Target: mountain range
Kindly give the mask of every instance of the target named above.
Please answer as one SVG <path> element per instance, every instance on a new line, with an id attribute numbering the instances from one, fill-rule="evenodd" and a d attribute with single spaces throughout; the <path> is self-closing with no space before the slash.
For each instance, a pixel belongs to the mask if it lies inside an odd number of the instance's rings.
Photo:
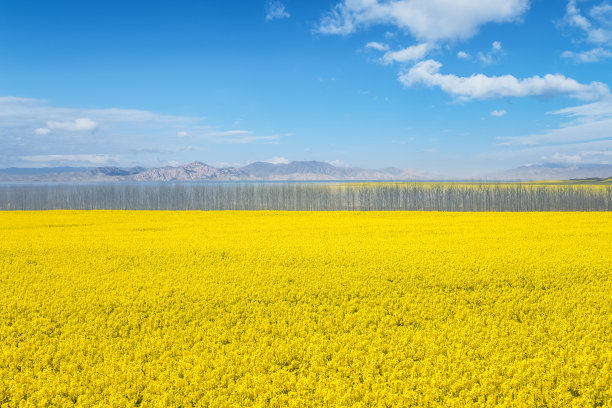
<path id="1" fill-rule="evenodd" d="M 268 180 L 273 181 L 360 180 L 416 180 L 425 179 L 427 175 L 398 169 L 392 167 L 375 170 L 366 169 L 355 167 L 343 167 L 335 166 L 326 162 L 312 161 L 296 161 L 285 164 L 276 164 L 265 162 L 257 162 L 241 167 L 215 167 L 196 161 L 182 166 L 167 166 L 155 168 L 134 167 L 130 168 L 108 167 L 84 168 L 50 168 L 28 169 L 12 168 L 0 170 L 0 181 L 9 182 L 51 182 L 140 181 L 258 181 Z"/>
<path id="2" fill-rule="evenodd" d="M 277 164 L 265 162 L 256 162 L 240 167 L 216 167 L 196 161 L 182 166 L 167 166 L 154 168 L 134 167 L 129 168 L 111 167 L 98 167 L 94 168 L 76 167 L 30 168 L 14 168 L 0 169 L 0 182 L 88 182 L 105 181 L 154 182 L 179 181 L 321 181 L 346 180 L 430 180 L 443 178 L 435 175 L 403 170 L 392 167 L 372 170 L 356 167 L 342 167 L 319 161 L 299 161 Z M 612 165 L 604 164 L 594 164 L 572 165 L 549 163 L 524 166 L 500 172 L 483 175 L 480 180 L 555 180 L 582 179 L 595 177 L 604 178 L 612 176 Z"/>

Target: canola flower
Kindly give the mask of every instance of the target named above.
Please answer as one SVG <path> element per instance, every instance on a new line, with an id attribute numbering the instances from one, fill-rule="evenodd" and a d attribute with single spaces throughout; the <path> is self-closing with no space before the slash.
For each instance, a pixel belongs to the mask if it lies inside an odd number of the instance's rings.
<path id="1" fill-rule="evenodd" d="M 244 212 L 193 212 L 55 211 L 49 212 L 0 212 L 0 407 L 78 406 L 83 407 L 250 407 L 438 407 L 612 407 L 612 214 L 606 213 Z"/>

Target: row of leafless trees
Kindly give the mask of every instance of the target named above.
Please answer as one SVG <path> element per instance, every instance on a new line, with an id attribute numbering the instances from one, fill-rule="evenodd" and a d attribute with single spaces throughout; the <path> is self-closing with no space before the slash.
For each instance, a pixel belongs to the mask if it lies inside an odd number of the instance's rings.
<path id="1" fill-rule="evenodd" d="M 610 211 L 612 207 L 612 186 L 595 188 L 588 186 L 535 186 L 516 184 L 487 184 L 477 185 L 455 184 L 384 184 L 310 184 L 304 183 L 248 184 L 177 183 L 173 184 L 132 184 L 0 186 L 0 210 L 103 209 L 149 210 L 390 210 L 461 211 Z"/>

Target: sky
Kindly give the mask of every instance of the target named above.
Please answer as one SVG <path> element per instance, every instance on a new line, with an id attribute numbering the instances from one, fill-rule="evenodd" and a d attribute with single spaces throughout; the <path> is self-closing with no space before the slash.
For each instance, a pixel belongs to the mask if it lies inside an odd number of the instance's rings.
<path id="1" fill-rule="evenodd" d="M 371 168 L 394 167 L 443 176 L 472 177 L 524 165 L 543 163 L 582 164 L 612 164 L 612 1 L 566 0 L 288 0 L 67 1 L 0 0 L 0 145 L 0 168 L 11 167 L 178 165 L 197 160 L 216 166 L 241 166 L 258 160 L 280 163 L 298 160 L 319 160 L 338 165 Z"/>

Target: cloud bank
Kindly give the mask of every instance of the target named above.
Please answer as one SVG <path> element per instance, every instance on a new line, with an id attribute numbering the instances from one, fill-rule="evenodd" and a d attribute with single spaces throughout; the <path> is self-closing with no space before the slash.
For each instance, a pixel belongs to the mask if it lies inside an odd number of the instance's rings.
<path id="1" fill-rule="evenodd" d="M 0 95 L 0 167 L 21 166 L 47 166 L 70 165 L 86 166 L 109 165 L 164 165 L 171 161 L 186 162 L 198 158 L 197 154 L 212 144 L 233 144 L 276 143 L 284 135 L 260 135 L 250 130 L 226 130 L 204 125 L 204 118 L 166 115 L 144 110 L 111 108 L 105 109 L 92 109 L 57 107 L 41 100 Z M 192 152 L 188 157 L 185 152 Z"/>

